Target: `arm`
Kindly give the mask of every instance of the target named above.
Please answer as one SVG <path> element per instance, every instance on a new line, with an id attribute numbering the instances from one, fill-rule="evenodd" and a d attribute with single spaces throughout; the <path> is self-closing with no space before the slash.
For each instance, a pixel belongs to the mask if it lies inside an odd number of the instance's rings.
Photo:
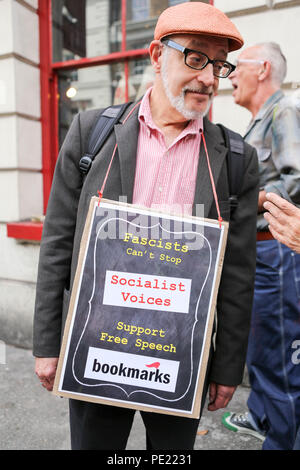
<path id="1" fill-rule="evenodd" d="M 59 155 L 56 167 L 44 225 L 40 251 L 35 307 L 33 341 L 33 356 L 44 358 L 53 358 L 59 356 L 61 335 L 63 300 L 64 289 L 68 289 L 70 280 L 70 269 L 76 220 L 77 209 L 82 183 L 81 177 L 78 167 L 81 151 L 81 144 L 79 120 L 79 116 L 76 116 L 67 135 Z"/>
<path id="2" fill-rule="evenodd" d="M 64 289 L 69 286 L 71 260 L 77 208 L 82 182 L 77 166 L 79 161 L 81 149 L 79 122 L 79 115 L 74 120 L 60 152 L 57 163 L 43 231 L 40 253 L 35 308 L 33 340 L 33 353 L 36 357 L 35 364 L 35 372 L 42 384 L 48 391 L 52 391 L 58 362 L 60 346 Z"/>
<path id="3" fill-rule="evenodd" d="M 218 327 L 216 341 L 216 350 L 213 356 L 210 374 L 210 381 L 223 386 L 234 387 L 241 383 L 243 376 L 250 324 L 254 286 L 256 258 L 256 225 L 259 182 L 258 169 L 258 163 L 256 151 L 250 145 L 245 145 L 245 173 L 239 198 L 239 204 L 231 219 L 217 303 L 218 321 Z"/>
<path id="4" fill-rule="evenodd" d="M 263 215 L 269 224 L 269 229 L 273 236 L 280 242 L 287 245 L 290 248 L 300 254 L 300 209 L 295 206 L 284 199 L 273 193 L 268 193 L 266 196 L 266 201 L 263 207 L 268 211 Z"/>
<path id="5" fill-rule="evenodd" d="M 260 213 L 264 212 L 264 203 L 265 203 L 267 199 L 266 198 L 266 194 L 267 194 L 265 190 L 261 190 L 260 192 L 259 190 L 258 207 L 258 213 Z"/>
<path id="6" fill-rule="evenodd" d="M 74 237 L 78 207 L 82 186 L 82 176 L 79 170 L 79 162 L 90 134 L 90 130 L 96 118 L 97 110 L 84 113 L 86 118 L 82 121 L 80 114 L 75 117 L 62 146 L 57 162 L 44 225 L 40 253 L 35 307 L 33 335 L 33 355 L 36 356 L 35 371 L 42 384 L 47 390 L 51 391 L 53 387 L 60 349 L 62 330 L 63 314 L 66 314 L 69 300 L 71 265 L 74 247 Z"/>
<path id="7" fill-rule="evenodd" d="M 299 115 L 300 111 L 297 108 L 295 103 L 289 98 L 285 98 L 280 103 L 274 119 L 272 123 L 272 159 L 280 177 L 275 181 L 270 181 L 265 187 L 265 192 L 273 192 L 288 200 L 292 201 L 298 205 L 300 202 L 300 142 L 299 123 L 300 119 Z"/>
<path id="8" fill-rule="evenodd" d="M 71 125 L 60 151 L 56 166 L 44 225 L 40 251 L 36 295 L 33 335 L 33 355 L 40 358 L 52 358 L 59 357 L 62 328 L 63 313 L 66 314 L 70 296 L 69 290 L 76 265 L 76 256 L 73 256 L 75 250 L 74 237 L 76 228 L 77 244 L 81 237 L 81 225 L 84 225 L 84 212 L 80 220 L 77 220 L 78 216 L 77 212 L 82 191 L 83 179 L 79 167 L 79 161 L 87 145 L 91 129 L 102 110 L 92 110 L 76 116 Z M 94 195 L 96 188 L 92 188 L 85 197 Z"/>

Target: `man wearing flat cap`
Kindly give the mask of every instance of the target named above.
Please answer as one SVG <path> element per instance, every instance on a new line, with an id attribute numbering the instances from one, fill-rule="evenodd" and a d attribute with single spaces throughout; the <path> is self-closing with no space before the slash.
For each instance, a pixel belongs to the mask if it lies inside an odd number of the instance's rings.
<path id="1" fill-rule="evenodd" d="M 122 119 L 134 110 L 126 122 L 118 125 L 96 157 L 83 185 L 78 166 L 82 148 L 86 147 L 91 129 L 101 110 L 87 111 L 76 116 L 65 140 L 58 159 L 44 227 L 39 266 L 34 327 L 34 354 L 36 358 L 36 373 L 46 389 L 52 390 L 60 347 L 61 330 L 64 324 L 68 300 L 73 284 L 81 237 L 91 197 L 97 194 L 99 183 L 105 176 L 114 146 L 118 142 L 118 152 L 110 170 L 103 196 L 113 200 L 126 196 L 128 202 L 148 207 L 180 206 L 185 213 L 196 214 L 197 204 L 204 206 L 204 217 L 214 219 L 218 218 L 211 178 L 213 178 L 222 219 L 230 221 L 229 232 L 217 302 L 217 329 L 208 368 L 204 399 L 209 385 L 209 410 L 213 411 L 227 406 L 237 386 L 242 380 L 250 320 L 255 269 L 256 213 L 258 190 L 257 156 L 255 150 L 246 143 L 243 157 L 245 171 L 240 186 L 238 206 L 230 216 L 229 187 L 226 159 L 227 150 L 221 131 L 205 117 L 218 88 L 219 80 L 227 77 L 235 67 L 227 61 L 227 53 L 243 46 L 243 40 L 233 23 L 219 10 L 201 2 L 187 2 L 167 9 L 159 17 L 149 51 L 155 75 L 154 85 L 146 93 L 138 106 L 131 104 Z M 70 420 L 72 449 L 125 449 L 135 411 L 130 409 L 85 402 L 78 400 L 70 400 Z M 195 419 L 156 413 L 140 412 L 147 432 L 147 449 L 193 449 L 199 421 Z M 209 157 L 210 169 L 206 158 L 205 146 Z"/>

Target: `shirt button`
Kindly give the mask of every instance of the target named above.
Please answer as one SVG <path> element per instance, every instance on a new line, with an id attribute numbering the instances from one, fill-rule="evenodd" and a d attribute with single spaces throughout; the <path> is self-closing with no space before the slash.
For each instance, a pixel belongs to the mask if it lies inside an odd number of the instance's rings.
<path id="1" fill-rule="evenodd" d="M 159 192 L 162 192 L 163 190 L 162 186 L 159 186 L 158 190 L 159 188 Z"/>

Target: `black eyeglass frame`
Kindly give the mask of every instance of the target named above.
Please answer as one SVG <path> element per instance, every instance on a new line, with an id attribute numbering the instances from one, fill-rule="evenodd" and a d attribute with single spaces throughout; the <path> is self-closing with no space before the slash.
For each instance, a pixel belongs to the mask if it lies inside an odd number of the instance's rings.
<path id="1" fill-rule="evenodd" d="M 236 68 L 236 66 L 227 61 L 225 61 L 218 59 L 211 60 L 206 54 L 201 51 L 199 51 L 187 48 L 179 44 L 172 40 L 168 39 L 162 39 L 161 42 L 165 45 L 179 51 L 180 52 L 184 54 L 185 59 L 185 65 L 192 69 L 197 70 L 202 70 L 210 63 L 214 66 L 217 62 L 228 65 L 230 69 L 228 73 L 224 76 L 219 75 L 215 73 L 213 68 L 213 75 L 219 78 L 227 78 Z M 207 60 L 205 64 L 198 68 L 187 64 L 187 57 L 190 52 L 200 54 L 206 57 Z"/>

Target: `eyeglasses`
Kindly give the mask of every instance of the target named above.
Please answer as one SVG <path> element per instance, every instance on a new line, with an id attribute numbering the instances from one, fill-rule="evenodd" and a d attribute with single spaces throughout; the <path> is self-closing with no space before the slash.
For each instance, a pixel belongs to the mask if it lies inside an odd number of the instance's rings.
<path id="1" fill-rule="evenodd" d="M 171 40 L 165 39 L 167 40 L 162 40 L 162 43 L 167 46 L 177 50 L 183 53 L 185 57 L 185 64 L 189 67 L 196 70 L 203 70 L 210 62 L 213 66 L 213 76 L 220 78 L 226 78 L 234 71 L 236 67 L 232 64 L 226 61 L 215 59 L 217 60 L 211 60 L 205 53 L 187 48 Z"/>
<path id="2" fill-rule="evenodd" d="M 249 59 L 240 59 L 235 61 L 235 67 L 237 67 L 242 64 L 245 63 L 253 63 L 264 64 L 264 61 L 263 60 Z"/>

